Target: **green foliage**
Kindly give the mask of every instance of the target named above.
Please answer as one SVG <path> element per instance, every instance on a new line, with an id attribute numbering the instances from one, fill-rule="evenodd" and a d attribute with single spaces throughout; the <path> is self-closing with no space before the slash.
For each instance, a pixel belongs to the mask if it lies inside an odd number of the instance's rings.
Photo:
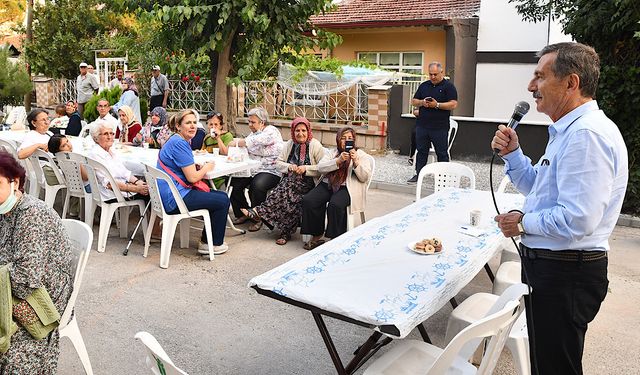
<path id="1" fill-rule="evenodd" d="M 355 60 L 346 62 L 335 58 L 327 58 L 309 54 L 294 55 L 288 62 L 292 64 L 295 68 L 296 73 L 292 77 L 294 81 L 299 81 L 306 75 L 308 71 L 315 71 L 332 72 L 339 78 L 341 78 L 343 74 L 343 66 L 347 66 L 360 67 L 374 69 L 381 69 L 377 65 L 362 61 Z"/>
<path id="2" fill-rule="evenodd" d="M 92 122 L 99 117 L 99 113 L 97 111 L 97 106 L 98 100 L 105 98 L 109 101 L 110 105 L 113 105 L 118 102 L 122 92 L 121 88 L 117 86 L 111 89 L 106 89 L 97 94 L 94 94 L 90 100 L 85 104 L 83 116 L 88 123 Z M 142 101 L 141 103 L 141 113 L 142 111 Z M 146 110 L 144 113 L 146 114 Z"/>
<path id="3" fill-rule="evenodd" d="M 26 57 L 34 73 L 40 73 L 50 77 L 57 78 L 61 77 L 72 78 L 78 75 L 78 64 L 83 61 L 91 62 L 95 58 L 92 50 L 104 48 L 101 36 L 107 36 L 112 37 L 130 28 L 126 23 L 127 18 L 113 12 L 99 0 L 50 0 L 35 6 L 33 28 L 33 41 L 24 44 Z"/>
<path id="4" fill-rule="evenodd" d="M 640 102 L 640 7 L 637 0 L 556 0 L 540 7 L 537 0 L 510 0 L 526 20 L 543 20 L 550 13 L 561 20 L 565 32 L 572 35 L 577 41 L 593 46 L 601 58 L 601 73 L 598 91 L 598 103 L 604 111 L 619 127 L 625 140 L 629 156 L 629 181 L 623 209 L 626 213 L 640 214 L 640 119 L 637 114 Z"/>
<path id="5" fill-rule="evenodd" d="M 9 54 L 8 49 L 0 47 L 0 108 L 9 104 L 18 104 L 22 102 L 24 98 L 24 95 L 32 90 L 32 86 L 30 78 L 22 62 L 14 63 L 8 60 Z"/>

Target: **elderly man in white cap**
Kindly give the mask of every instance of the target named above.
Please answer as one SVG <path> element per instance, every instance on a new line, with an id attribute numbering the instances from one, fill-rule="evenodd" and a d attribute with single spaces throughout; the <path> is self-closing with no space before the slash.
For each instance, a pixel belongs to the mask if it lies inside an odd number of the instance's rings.
<path id="1" fill-rule="evenodd" d="M 98 92 L 99 86 L 98 82 L 96 78 L 93 74 L 88 74 L 88 65 L 85 61 L 79 64 L 80 74 L 77 78 L 76 86 L 78 109 L 79 114 L 83 119 L 84 106 L 91 98 L 93 94 Z"/>
<path id="2" fill-rule="evenodd" d="M 150 95 L 151 93 L 149 109 L 150 111 L 159 106 L 166 108 L 168 103 L 169 91 L 169 82 L 166 76 L 160 73 L 160 68 L 157 64 L 152 67 L 151 89 Z"/>

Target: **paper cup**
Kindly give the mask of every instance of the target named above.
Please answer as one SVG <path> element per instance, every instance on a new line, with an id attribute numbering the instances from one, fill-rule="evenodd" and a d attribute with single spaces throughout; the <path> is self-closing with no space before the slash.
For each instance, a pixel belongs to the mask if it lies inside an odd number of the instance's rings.
<path id="1" fill-rule="evenodd" d="M 470 213 L 470 225 L 473 226 L 479 226 L 480 224 L 481 217 L 482 213 L 480 210 L 472 210 Z"/>
<path id="2" fill-rule="evenodd" d="M 219 148 L 213 148 L 212 152 L 215 157 L 216 155 L 216 157 L 220 155 L 220 151 Z"/>

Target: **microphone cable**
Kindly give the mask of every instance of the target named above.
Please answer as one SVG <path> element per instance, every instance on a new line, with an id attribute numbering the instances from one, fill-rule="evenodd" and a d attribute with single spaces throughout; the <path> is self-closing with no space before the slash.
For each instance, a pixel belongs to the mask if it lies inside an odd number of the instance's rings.
<path id="1" fill-rule="evenodd" d="M 522 272 L 524 279 L 524 283 L 527 285 L 529 294 L 527 299 L 525 297 L 525 313 L 528 314 L 531 319 L 527 319 L 527 324 L 531 335 L 529 335 L 529 344 L 530 346 L 529 351 L 531 366 L 531 375 L 538 375 L 537 357 L 535 349 L 536 348 L 535 341 L 535 332 L 533 318 L 533 312 L 531 306 L 527 306 L 527 301 L 532 299 L 532 289 L 525 266 L 521 266 Z M 493 186 L 493 166 L 498 153 L 494 149 L 490 163 L 489 178 L 491 195 L 496 212 L 499 216 L 501 213 L 498 207 Z M 514 237 L 510 237 L 511 240 L 516 249 L 521 261 L 521 265 L 524 261 L 524 257 Z M 519 210 L 512 210 L 508 212 L 523 212 Z"/>

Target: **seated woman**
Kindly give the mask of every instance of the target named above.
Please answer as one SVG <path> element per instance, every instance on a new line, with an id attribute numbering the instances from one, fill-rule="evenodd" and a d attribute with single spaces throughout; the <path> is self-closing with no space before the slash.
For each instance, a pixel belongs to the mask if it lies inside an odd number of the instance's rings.
<path id="1" fill-rule="evenodd" d="M 223 129 L 223 118 L 222 114 L 215 112 L 210 112 L 207 116 L 208 133 L 204 138 L 201 149 L 213 154 L 215 149 L 219 150 L 219 154 L 224 155 L 228 155 L 228 149 L 227 145 L 233 140 L 233 134 Z M 221 177 L 213 179 L 213 181 L 217 190 L 226 182 L 227 178 L 225 177 Z"/>
<path id="2" fill-rule="evenodd" d="M 166 110 L 162 107 L 155 107 L 150 113 L 149 118 L 141 131 L 134 139 L 134 145 L 142 145 L 143 141 L 147 143 L 154 148 L 159 148 L 161 147 L 157 140 L 159 132 L 168 125 L 168 118 Z M 163 145 L 168 138 L 168 137 L 163 141 Z"/>
<path id="3" fill-rule="evenodd" d="M 118 110 L 119 119 L 122 125 L 122 130 L 120 133 L 119 141 L 123 144 L 133 144 L 135 137 L 139 134 L 142 129 L 141 123 L 137 121 L 134 115 L 132 108 L 126 105 L 122 105 Z"/>
<path id="4" fill-rule="evenodd" d="M 49 140 L 48 145 L 48 149 L 51 154 L 55 154 L 59 152 L 73 152 L 72 144 L 66 136 L 61 134 L 54 134 Z M 80 170 L 83 181 L 88 181 L 88 176 L 86 170 L 83 165 L 80 165 Z M 55 178 L 55 174 L 51 173 L 54 180 L 56 181 L 53 183 L 49 183 L 49 177 L 45 169 L 45 177 L 47 178 L 47 182 L 51 185 L 54 185 L 58 183 L 57 179 Z M 84 189 L 90 192 L 89 186 L 87 184 Z"/>
<path id="5" fill-rule="evenodd" d="M 11 296 L 20 299 L 19 303 L 13 305 L 13 317 L 17 324 L 17 331 L 11 335 L 8 350 L 0 355 L 0 367 L 3 374 L 56 374 L 59 353 L 59 332 L 57 328 L 52 329 L 44 338 L 38 339 L 34 338 L 25 327 L 31 326 L 31 317 L 37 321 L 46 318 L 52 318 L 51 311 L 63 315 L 72 292 L 74 274 L 72 245 L 57 213 L 36 197 L 24 194 L 25 171 L 9 153 L 0 150 L 0 265 L 9 265 L 8 275 L 2 277 L 2 288 L 6 293 L 10 289 Z M 45 311 L 46 317 L 39 316 L 26 300 L 37 288 L 44 288 L 51 299 L 40 312 Z M 12 303 L 9 296 L 3 303 Z"/>
<path id="6" fill-rule="evenodd" d="M 228 155 L 228 144 L 233 141 L 233 134 L 224 129 L 224 121 L 222 113 L 212 111 L 207 116 L 208 133 L 203 140 L 202 150 L 205 150 L 210 153 L 213 153 L 215 148 L 219 149 L 219 155 Z"/>
<path id="7" fill-rule="evenodd" d="M 281 181 L 272 191 L 264 202 L 254 208 L 241 209 L 242 213 L 253 219 L 261 219 L 269 228 L 278 227 L 281 231 L 280 236 L 275 242 L 279 245 L 284 245 L 290 240 L 292 235 L 300 224 L 302 213 L 302 197 L 312 189 L 318 181 L 314 180 L 319 177 L 318 164 L 325 154 L 324 148 L 320 142 L 313 138 L 310 122 L 305 118 L 299 117 L 293 120 L 291 126 L 291 138 L 286 144 L 276 163 L 277 168 L 283 175 Z"/>
<path id="8" fill-rule="evenodd" d="M 196 134 L 197 124 L 197 119 L 191 110 L 185 110 L 171 118 L 169 125 L 174 134 L 165 144 L 160 151 L 157 165 L 158 169 L 162 170 L 169 175 L 189 210 L 208 209 L 210 217 L 213 237 L 213 250 L 216 255 L 224 253 L 228 250 L 228 246 L 224 241 L 229 204 L 229 199 L 226 193 L 219 191 L 212 191 L 206 192 L 193 189 L 193 185 L 204 178 L 207 173 L 215 168 L 215 162 L 207 162 L 200 169 L 196 168 L 195 162 L 189 142 Z M 158 187 L 165 208 L 169 214 L 178 214 L 179 210 L 169 186 L 159 182 Z M 203 228 L 198 250 L 199 254 L 209 254 L 206 232 Z"/>
<path id="9" fill-rule="evenodd" d="M 91 126 L 90 133 L 96 144 L 93 147 L 89 152 L 88 156 L 93 159 L 103 164 L 111 174 L 121 192 L 126 199 L 139 199 L 148 200 L 148 186 L 144 181 L 136 177 L 123 163 L 115 153 L 111 149 L 114 143 L 115 134 L 111 125 L 105 121 L 98 120 Z M 116 198 L 111 185 L 107 177 L 100 171 L 96 169 L 96 175 L 102 200 L 106 202 L 113 202 Z"/>
<path id="10" fill-rule="evenodd" d="M 26 134 L 17 150 L 17 152 L 19 159 L 25 159 L 30 157 L 34 153 L 37 148 L 47 152 L 47 144 L 51 135 L 52 135 L 49 131 L 49 120 L 48 113 L 42 109 L 34 109 L 27 115 L 27 122 L 31 131 Z"/>
<path id="11" fill-rule="evenodd" d="M 265 202 L 268 191 L 275 187 L 280 182 L 281 172 L 276 169 L 276 161 L 283 148 L 283 141 L 279 130 L 273 126 L 268 124 L 268 114 L 264 108 L 257 107 L 252 109 L 248 113 L 248 124 L 252 133 L 244 139 L 233 140 L 229 145 L 246 147 L 250 158 L 261 162 L 260 166 L 250 171 L 251 177 L 234 177 L 231 182 L 233 189 L 231 195 L 231 203 L 236 219 L 233 224 L 241 224 L 250 219 L 242 213 L 241 209 L 250 208 L 245 196 L 245 189 L 249 187 L 249 195 L 253 208 Z M 249 231 L 256 231 L 260 229 L 263 221 L 258 221 L 249 227 Z"/>
<path id="12" fill-rule="evenodd" d="M 77 110 L 77 105 L 75 101 L 69 100 L 65 105 L 65 111 L 68 118 L 68 122 L 65 131 L 65 135 L 72 136 L 79 136 L 82 130 L 82 123 L 79 112 Z"/>
<path id="13" fill-rule="evenodd" d="M 361 212 L 365 209 L 367 183 L 371 176 L 372 167 L 370 157 L 363 151 L 355 147 L 356 135 L 355 131 L 348 126 L 339 130 L 336 136 L 337 149 L 332 159 L 321 161 L 318 166 L 318 171 L 324 175 L 320 183 L 302 198 L 302 217 L 301 234 L 307 234 L 312 235 L 312 239 L 303 246 L 309 251 L 325 242 L 321 237 L 334 238 L 346 232 L 347 228 L 347 207 L 351 206 L 351 213 Z M 354 146 L 349 150 L 345 147 L 348 143 Z M 327 219 L 327 224 L 325 233 L 325 212 Z"/>

